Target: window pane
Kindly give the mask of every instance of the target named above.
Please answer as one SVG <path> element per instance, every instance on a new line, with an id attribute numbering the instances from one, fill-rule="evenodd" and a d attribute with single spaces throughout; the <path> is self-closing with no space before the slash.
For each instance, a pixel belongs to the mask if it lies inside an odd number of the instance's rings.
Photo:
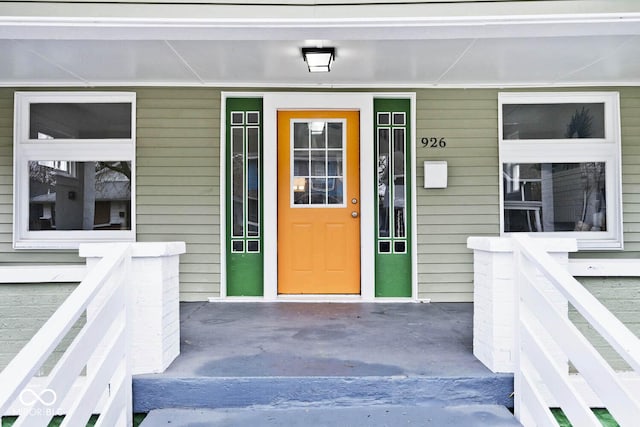
<path id="1" fill-rule="evenodd" d="M 586 163 L 569 163 L 503 164 L 504 214 L 505 232 L 538 232 L 583 231 L 607 231 L 606 217 L 605 162 L 588 162 Z"/>
<path id="2" fill-rule="evenodd" d="M 503 140 L 552 139 L 583 138 L 605 138 L 605 124 L 604 103 L 560 103 L 556 104 L 503 104 Z"/>
<path id="3" fill-rule="evenodd" d="M 307 123 L 294 123 L 294 148 L 309 148 L 309 127 Z"/>
<path id="4" fill-rule="evenodd" d="M 305 150 L 295 150 L 294 153 L 294 176 L 309 176 L 309 151 Z"/>
<path id="5" fill-rule="evenodd" d="M 305 177 L 294 177 L 293 182 L 293 192 L 294 204 L 303 205 L 309 204 L 309 178 Z"/>
<path id="6" fill-rule="evenodd" d="M 327 178 L 327 188 L 328 204 L 344 204 L 343 187 L 343 180 L 338 177 L 334 178 Z"/>
<path id="7" fill-rule="evenodd" d="M 394 237 L 406 237 L 406 222 L 405 218 L 406 202 L 405 177 L 405 128 L 393 129 L 393 144 L 394 148 L 393 157 L 393 190 L 394 228 Z"/>
<path id="8" fill-rule="evenodd" d="M 342 131 L 343 127 L 342 123 L 328 123 L 328 148 L 342 148 L 343 140 L 342 142 L 343 136 Z"/>
<path id="9" fill-rule="evenodd" d="M 385 112 L 387 113 L 378 113 L 377 120 L 377 124 L 380 125 L 390 125 L 391 123 L 391 113 Z"/>
<path id="10" fill-rule="evenodd" d="M 259 241 L 257 240 L 251 240 L 247 241 L 247 252 L 259 252 Z"/>
<path id="11" fill-rule="evenodd" d="M 232 189 L 232 236 L 244 236 L 244 204 L 245 200 L 244 195 L 244 130 L 242 127 L 236 127 L 231 129 L 232 147 Z"/>
<path id="12" fill-rule="evenodd" d="M 390 200 L 389 177 L 391 165 L 390 152 L 390 136 L 389 129 L 385 128 L 378 129 L 378 217 L 379 237 L 390 237 L 390 223 L 389 208 Z"/>
<path id="13" fill-rule="evenodd" d="M 259 123 L 259 117 L 260 113 L 258 112 L 247 112 L 246 114 L 247 120 L 247 124 L 254 125 L 260 124 Z"/>
<path id="14" fill-rule="evenodd" d="M 342 150 L 329 150 L 327 153 L 327 164 L 328 170 L 327 172 L 328 176 L 338 177 L 342 177 L 343 173 L 343 167 Z"/>
<path id="15" fill-rule="evenodd" d="M 325 151 L 315 152 L 311 152 L 311 176 L 320 177 L 324 177 L 326 174 L 326 164 Z"/>
<path id="16" fill-rule="evenodd" d="M 311 178 L 311 204 L 327 204 L 327 182 L 326 178 Z"/>
<path id="17" fill-rule="evenodd" d="M 232 252 L 236 252 L 241 253 L 239 252 L 244 252 L 244 241 L 240 240 L 233 240 L 232 243 Z"/>
<path id="18" fill-rule="evenodd" d="M 393 113 L 393 125 L 404 126 L 405 124 L 405 113 Z"/>
<path id="19" fill-rule="evenodd" d="M 406 253 L 406 242 L 404 241 L 395 241 L 394 244 L 394 252 L 397 253 Z"/>
<path id="20" fill-rule="evenodd" d="M 379 244 L 379 252 L 382 253 L 390 253 L 391 251 L 391 242 L 389 241 L 380 241 Z"/>
<path id="21" fill-rule="evenodd" d="M 231 115 L 231 124 L 234 125 L 243 125 L 244 123 L 244 113 L 242 112 L 232 112 Z"/>
<path id="22" fill-rule="evenodd" d="M 248 236 L 258 236 L 259 234 L 259 155 L 259 128 L 247 128 L 247 216 L 248 220 L 247 227 Z"/>
<path id="23" fill-rule="evenodd" d="M 132 116 L 132 103 L 31 103 L 30 108 L 30 124 L 29 139 L 118 139 L 131 138 Z"/>
<path id="24" fill-rule="evenodd" d="M 311 148 L 325 148 L 326 132 L 326 123 L 320 121 L 310 122 L 311 134 Z"/>
<path id="25" fill-rule="evenodd" d="M 131 230 L 131 163 L 127 161 L 91 162 L 49 161 L 29 161 L 29 231 L 46 230 Z"/>

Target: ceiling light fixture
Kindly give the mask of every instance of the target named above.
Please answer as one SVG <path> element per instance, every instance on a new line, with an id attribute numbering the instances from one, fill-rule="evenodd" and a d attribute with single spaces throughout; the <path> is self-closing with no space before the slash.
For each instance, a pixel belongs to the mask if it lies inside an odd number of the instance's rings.
<path id="1" fill-rule="evenodd" d="M 335 58 L 335 48 L 331 47 L 325 48 L 320 48 L 311 47 L 307 48 L 302 48 L 302 54 L 304 59 L 308 66 L 309 72 L 330 72 L 332 62 Z"/>

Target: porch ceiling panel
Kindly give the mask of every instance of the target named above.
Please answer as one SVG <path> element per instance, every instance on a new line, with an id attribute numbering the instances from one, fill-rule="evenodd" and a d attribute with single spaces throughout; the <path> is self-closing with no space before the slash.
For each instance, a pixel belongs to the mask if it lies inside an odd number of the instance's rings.
<path id="1" fill-rule="evenodd" d="M 631 41 L 634 37 L 626 36 L 588 36 L 584 37 L 552 37 L 493 39 L 478 39 L 467 53 L 446 76 L 443 76 L 443 82 L 451 84 L 464 84 L 469 82 L 471 69 L 476 83 L 485 85 L 516 84 L 526 84 L 530 83 L 555 85 L 565 83 L 575 83 L 571 76 L 580 70 L 584 70 L 582 82 L 587 83 L 609 80 L 613 78 L 618 82 L 624 82 L 621 75 L 614 76 L 609 70 L 603 70 L 599 73 L 586 70 L 600 62 L 610 62 L 621 65 L 626 70 L 628 66 L 620 48 Z M 626 76 L 632 81 L 638 81 L 640 75 L 629 72 Z"/>
<path id="2" fill-rule="evenodd" d="M 627 39 L 612 51 L 604 53 L 601 57 L 587 66 L 575 70 L 572 74 L 564 76 L 561 81 L 566 81 L 579 84 L 583 82 L 595 81 L 597 77 L 605 75 L 615 81 L 624 82 L 634 82 L 638 83 L 640 79 L 640 36 L 634 36 Z"/>
<path id="3" fill-rule="evenodd" d="M 28 52 L 28 58 L 32 60 L 32 66 L 36 69 L 42 66 L 51 65 L 67 74 L 67 82 L 76 84 L 82 82 L 89 84 L 132 82 L 148 83 L 166 81 L 181 83 L 192 83 L 195 77 L 181 60 L 164 41 L 145 41 L 131 40 L 125 41 L 87 40 L 15 40 L 12 51 L 15 55 L 11 61 L 29 61 L 23 57 L 22 52 Z M 16 73 L 13 77 L 20 79 L 20 74 Z M 40 77 L 46 82 L 46 74 Z"/>
<path id="4" fill-rule="evenodd" d="M 468 40 L 445 40 L 429 43 L 419 40 L 396 40 L 359 41 L 350 40 L 346 41 L 323 41 L 322 44 L 337 47 L 337 58 L 330 74 L 307 73 L 300 50 L 301 46 L 313 46 L 313 42 L 265 41 L 258 43 L 250 41 L 174 41 L 168 42 L 199 77 L 203 82 L 210 84 L 229 82 L 267 84 L 300 84 L 304 85 L 341 84 L 401 84 L 405 82 L 414 84 L 418 82 L 431 84 L 437 81 L 465 50 L 472 41 Z"/>
<path id="5" fill-rule="evenodd" d="M 148 85 L 224 86 L 377 87 L 427 87 L 621 85 L 640 85 L 640 2 L 626 3 L 627 10 L 635 3 L 634 11 L 615 14 L 570 14 L 456 17 L 422 15 L 398 17 L 323 17 L 219 19 L 168 19 L 13 16 L 0 17 L 0 86 L 68 85 L 73 86 Z M 336 46 L 337 56 L 330 73 L 309 73 L 300 53 L 301 46 Z M 294 9 L 288 13 L 311 14 L 312 9 Z M 382 6 L 365 9 L 383 13 Z M 313 9 L 319 14 L 337 9 Z M 530 2 L 552 4 L 557 2 Z"/>
<path id="6" fill-rule="evenodd" d="M 417 40 L 326 40 L 321 43 L 337 47 L 337 58 L 330 74 L 308 73 L 300 52 L 302 46 L 314 44 L 304 40 L 296 41 L 227 41 L 53 40 L 0 40 L 0 85 L 60 85 L 87 86 L 141 84 L 212 85 L 249 86 L 299 85 L 410 86 L 514 86 L 521 85 L 640 84 L 640 44 L 637 36 L 590 36 L 586 37 L 550 37 L 495 39 Z"/>

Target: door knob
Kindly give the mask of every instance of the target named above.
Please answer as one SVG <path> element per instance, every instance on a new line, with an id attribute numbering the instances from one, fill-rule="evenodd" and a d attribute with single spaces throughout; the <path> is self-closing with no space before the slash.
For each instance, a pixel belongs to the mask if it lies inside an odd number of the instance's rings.
<path id="1" fill-rule="evenodd" d="M 351 202 L 353 203 L 351 204 L 357 204 L 357 200 L 356 198 L 352 198 Z"/>
<path id="2" fill-rule="evenodd" d="M 357 218 L 358 216 L 358 212 L 354 211 L 351 213 L 351 215 L 353 218 Z"/>

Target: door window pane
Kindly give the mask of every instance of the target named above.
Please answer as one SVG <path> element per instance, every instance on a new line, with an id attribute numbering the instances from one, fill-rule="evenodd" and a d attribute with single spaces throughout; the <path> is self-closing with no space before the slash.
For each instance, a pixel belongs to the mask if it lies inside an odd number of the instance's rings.
<path id="1" fill-rule="evenodd" d="M 294 148 L 298 149 L 309 148 L 309 127 L 308 123 L 296 122 L 294 125 Z"/>
<path id="2" fill-rule="evenodd" d="M 343 167 L 345 159 L 343 123 L 339 122 L 314 120 L 307 122 L 294 122 L 294 128 L 292 146 L 293 165 L 292 178 L 292 205 L 299 205 L 344 205 L 344 172 Z"/>
<path id="3" fill-rule="evenodd" d="M 315 121 L 310 123 L 311 135 L 311 148 L 325 148 L 326 144 L 326 129 L 325 122 L 319 121 Z"/>
<path id="4" fill-rule="evenodd" d="M 547 104 L 502 104 L 503 140 L 556 139 L 593 138 L 601 139 L 605 138 L 605 103 L 551 103 Z"/>
<path id="5" fill-rule="evenodd" d="M 327 144 L 329 148 L 333 148 L 338 149 L 342 148 L 343 138 L 343 127 L 342 123 L 329 123 L 327 127 Z"/>
<path id="6" fill-rule="evenodd" d="M 310 203 L 309 194 L 309 177 L 304 177 L 294 176 L 293 181 L 293 203 L 297 205 L 307 205 Z"/>
<path id="7" fill-rule="evenodd" d="M 43 160 L 44 161 L 29 161 L 29 231 L 52 230 L 131 230 L 131 161 L 102 161 L 80 162 Z"/>
<path id="8" fill-rule="evenodd" d="M 504 209 L 505 232 L 607 231 L 606 214 L 605 162 L 586 162 L 583 163 L 503 163 Z"/>
<path id="9" fill-rule="evenodd" d="M 321 177 L 326 176 L 326 153 L 324 150 L 319 152 L 315 151 L 311 152 L 311 176 Z"/>
<path id="10" fill-rule="evenodd" d="M 29 139 L 124 139 L 132 137 L 132 103 L 30 103 Z"/>
<path id="11" fill-rule="evenodd" d="M 309 176 L 309 160 L 310 160 L 309 156 L 310 154 L 308 150 L 294 150 L 294 176 Z"/>

